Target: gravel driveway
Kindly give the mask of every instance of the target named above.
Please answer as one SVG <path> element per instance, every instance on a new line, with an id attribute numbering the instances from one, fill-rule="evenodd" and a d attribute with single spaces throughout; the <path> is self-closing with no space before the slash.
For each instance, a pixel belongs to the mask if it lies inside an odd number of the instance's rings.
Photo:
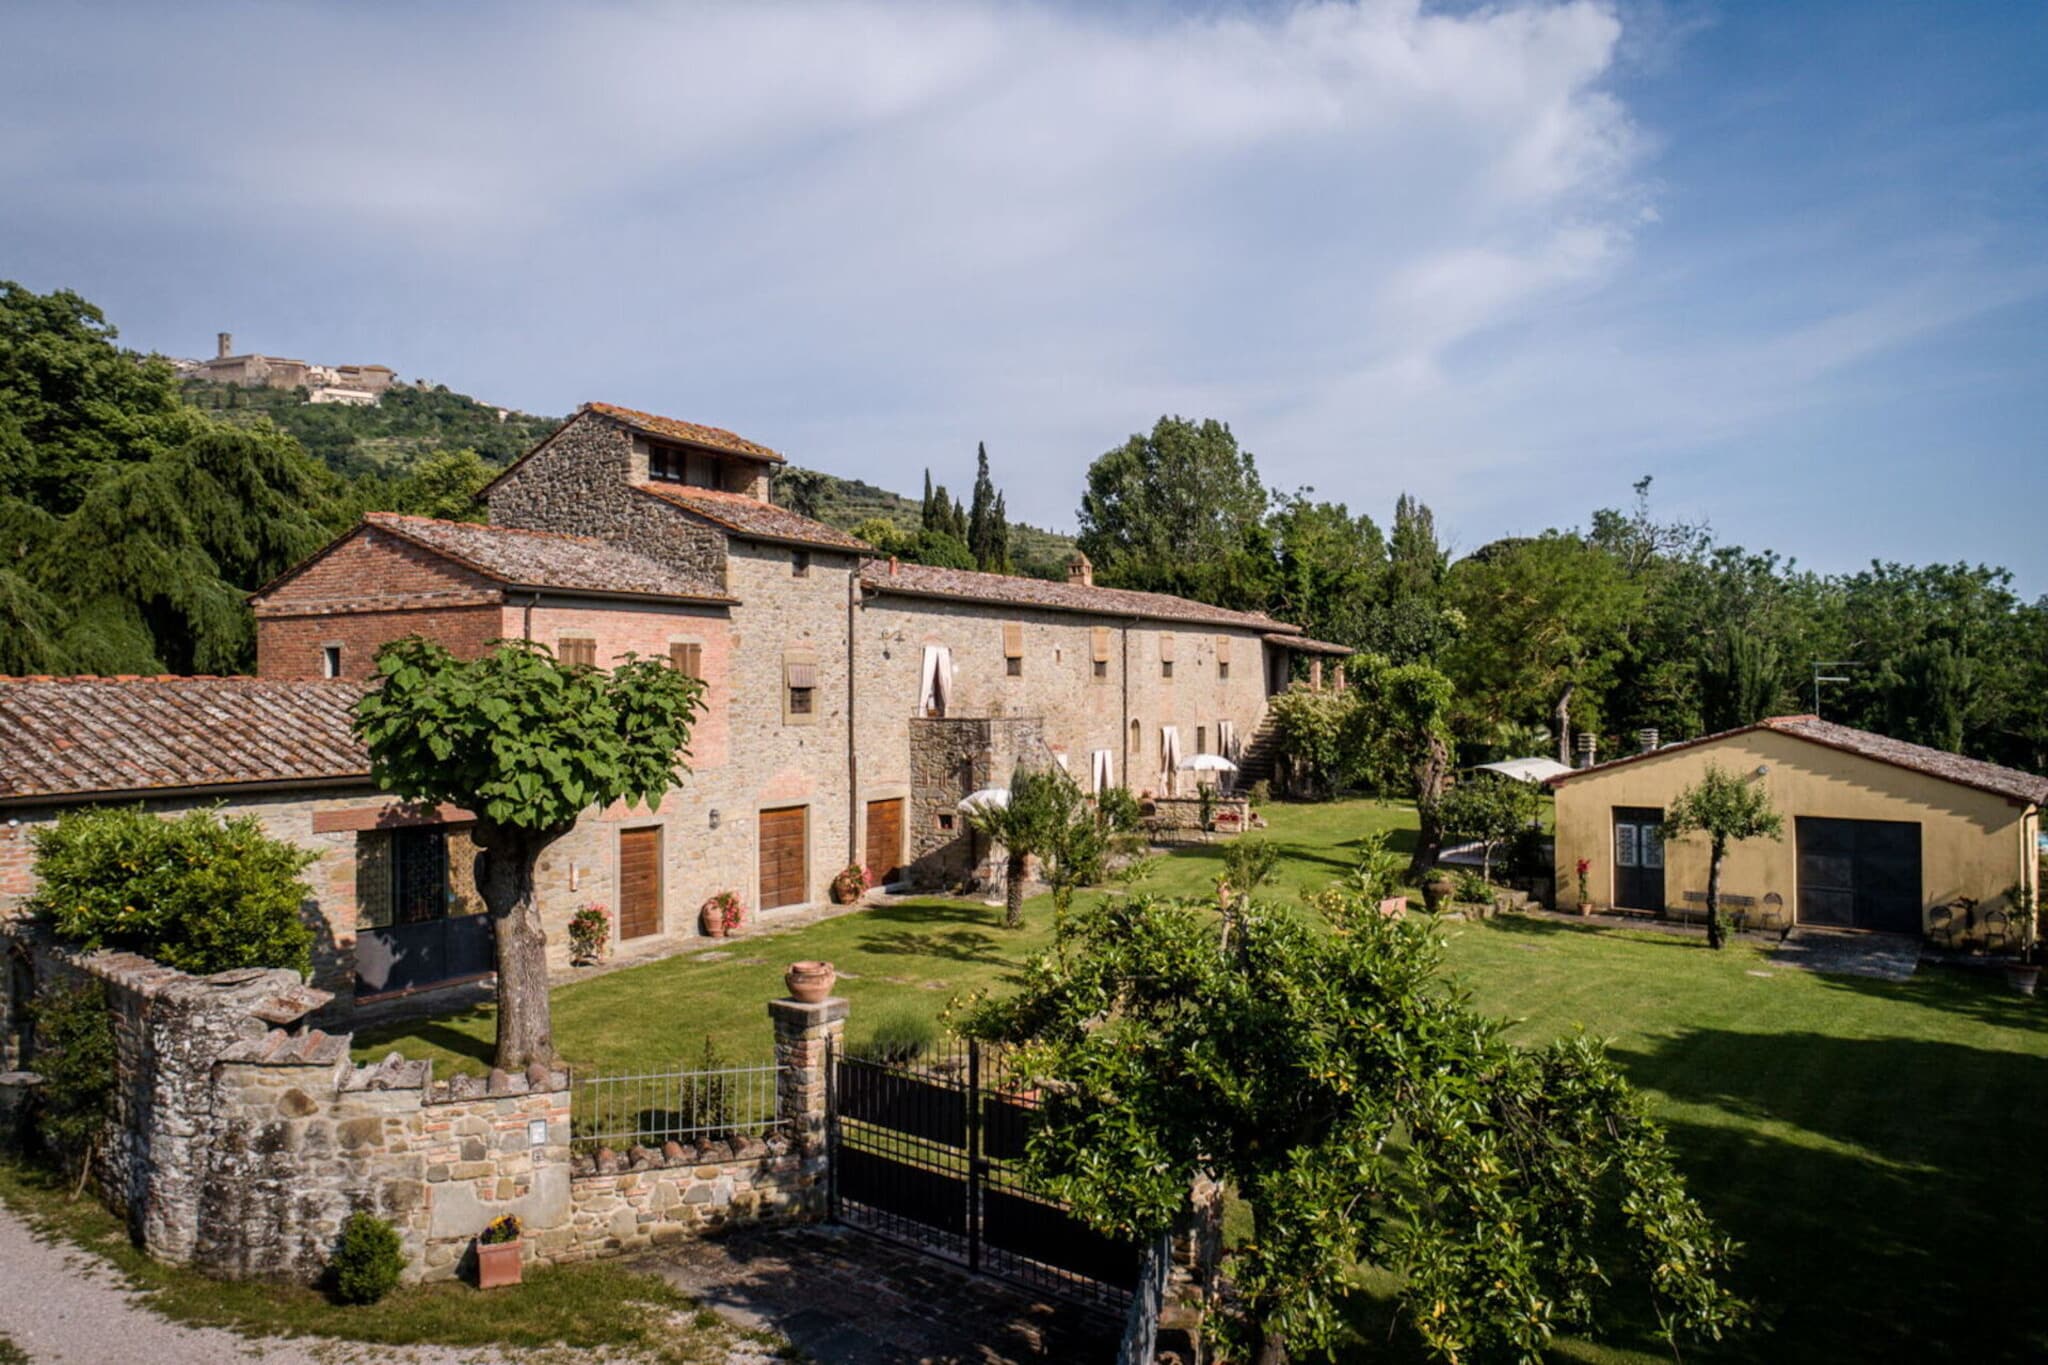
<path id="1" fill-rule="evenodd" d="M 346 1342 L 327 1338 L 250 1338 L 218 1328 L 185 1326 L 152 1312 L 109 1263 L 66 1242 L 43 1240 L 13 1211 L 0 1205 L 0 1331 L 37 1364 L 102 1365 L 115 1360 L 144 1365 L 211 1365 L 242 1360 L 302 1365 L 534 1365 L 557 1361 L 594 1365 L 604 1358 L 597 1353 L 560 1348 L 535 1350 L 441 1347 L 396 1347 Z M 739 1345 L 727 1357 L 728 1365 L 749 1365 L 774 1358 L 759 1346 Z"/>

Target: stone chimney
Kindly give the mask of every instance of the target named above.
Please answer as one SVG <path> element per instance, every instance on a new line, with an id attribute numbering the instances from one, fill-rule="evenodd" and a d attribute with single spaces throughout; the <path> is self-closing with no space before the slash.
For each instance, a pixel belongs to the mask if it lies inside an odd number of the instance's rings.
<path id="1" fill-rule="evenodd" d="M 1576 767 L 1583 768 L 1594 766 L 1597 761 L 1597 752 L 1598 736 L 1590 732 L 1582 732 L 1576 736 Z"/>
<path id="2" fill-rule="evenodd" d="M 893 554 L 889 557 L 888 566 L 888 571 L 891 578 L 897 577 L 899 573 L 900 563 L 899 557 Z"/>
<path id="3" fill-rule="evenodd" d="M 1654 727 L 1647 727 L 1637 731 L 1637 737 L 1640 753 L 1653 753 L 1659 746 L 1660 737 L 1658 729 Z"/>
<path id="4" fill-rule="evenodd" d="M 232 353 L 233 338 L 230 332 L 222 331 L 217 334 L 217 358 L 227 359 Z"/>
<path id="5" fill-rule="evenodd" d="M 1093 587 L 1092 563 L 1085 554 L 1077 551 L 1067 564 L 1068 584 L 1088 587 Z"/>

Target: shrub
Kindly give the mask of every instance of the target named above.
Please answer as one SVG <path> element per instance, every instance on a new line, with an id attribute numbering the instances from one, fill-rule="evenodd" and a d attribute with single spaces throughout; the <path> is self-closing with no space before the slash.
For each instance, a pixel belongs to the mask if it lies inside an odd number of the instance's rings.
<path id="1" fill-rule="evenodd" d="M 684 1080 L 679 1096 L 677 1126 L 686 1130 L 697 1130 L 700 1139 L 720 1139 L 730 1134 L 735 1126 L 733 1103 L 728 1077 L 724 1073 L 729 1063 L 708 1034 L 704 1040 L 698 1064 L 698 1073 Z"/>
<path id="2" fill-rule="evenodd" d="M 305 973 L 310 969 L 312 934 L 299 909 L 312 892 L 298 876 L 318 855 L 266 835 L 254 816 L 226 818 L 211 810 L 194 811 L 173 820 L 159 819 L 138 806 L 70 811 L 32 836 L 39 888 L 26 904 L 67 942 L 89 949 L 116 948 L 136 952 L 164 965 L 201 975 L 242 967 L 286 967 Z"/>
<path id="3" fill-rule="evenodd" d="M 1271 785 L 1269 780 L 1262 778 L 1252 783 L 1246 791 L 1248 803 L 1254 809 L 1258 809 L 1268 804 L 1271 799 Z"/>
<path id="4" fill-rule="evenodd" d="M 1138 829 L 1141 819 L 1141 809 L 1137 799 L 1126 787 L 1107 787 L 1097 796 L 1098 812 L 1111 831 L 1119 833 L 1127 833 Z"/>
<path id="5" fill-rule="evenodd" d="M 878 1019 L 869 1045 L 876 1060 L 892 1062 L 907 1062 L 915 1060 L 932 1050 L 938 1039 L 938 1026 L 930 1016 L 913 1010 L 901 1010 Z"/>
<path id="6" fill-rule="evenodd" d="M 369 1304 L 381 1300 L 398 1284 L 406 1263 L 400 1236 L 389 1223 L 369 1213 L 357 1211 L 345 1220 L 330 1266 L 335 1297 L 345 1304 Z"/>
<path id="7" fill-rule="evenodd" d="M 86 1167 L 111 1115 L 116 1083 L 117 1044 L 111 1011 L 104 989 L 94 984 L 44 990 L 33 1005 L 34 1067 L 41 1076 L 35 1131 L 46 1151 L 74 1176 Z"/>
<path id="8" fill-rule="evenodd" d="M 1466 869 L 1455 873 L 1454 880 L 1456 897 L 1460 902 L 1475 904 L 1491 904 L 1495 892 L 1490 882 L 1479 873 Z"/>
<path id="9" fill-rule="evenodd" d="M 610 940 L 610 921 L 606 907 L 600 903 L 592 902 L 581 907 L 570 920 L 568 930 L 572 957 L 579 961 L 595 961 L 604 955 Z"/>

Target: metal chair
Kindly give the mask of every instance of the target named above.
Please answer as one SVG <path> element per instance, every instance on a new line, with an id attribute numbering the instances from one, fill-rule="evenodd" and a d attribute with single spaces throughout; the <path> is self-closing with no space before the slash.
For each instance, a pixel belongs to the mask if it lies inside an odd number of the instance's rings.
<path id="1" fill-rule="evenodd" d="M 1953 949 L 1955 933 L 1958 927 L 1954 910 L 1949 905 L 1937 905 L 1929 911 L 1926 932 L 1929 938 L 1939 938 L 1945 948 Z"/>
<path id="2" fill-rule="evenodd" d="M 1762 929 L 1784 931 L 1790 927 L 1785 911 L 1784 899 L 1779 893 L 1771 892 L 1762 898 L 1758 912 L 1758 927 Z"/>
<path id="3" fill-rule="evenodd" d="M 1986 951 L 2006 951 L 2010 946 L 2010 920 L 2007 912 L 2001 909 L 1995 909 L 1982 916 L 1982 942 Z"/>

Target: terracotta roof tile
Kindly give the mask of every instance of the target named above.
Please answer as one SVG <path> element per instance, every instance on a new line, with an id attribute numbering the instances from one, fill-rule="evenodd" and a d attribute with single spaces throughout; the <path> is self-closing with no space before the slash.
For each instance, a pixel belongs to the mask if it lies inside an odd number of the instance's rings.
<path id="1" fill-rule="evenodd" d="M 868 559 L 861 567 L 863 585 L 870 591 L 936 597 L 1100 615 L 1138 617 L 1289 634 L 1291 644 L 1296 630 L 1261 613 L 1234 611 L 1170 595 L 905 563 Z"/>
<path id="2" fill-rule="evenodd" d="M 603 402 L 588 402 L 583 409 L 610 417 L 646 435 L 697 446 L 760 461 L 784 463 L 785 457 L 773 449 L 745 439 L 728 430 L 662 416 Z"/>
<path id="3" fill-rule="evenodd" d="M 349 732 L 349 709 L 370 684 L 360 681 L 302 681 L 205 677 L 0 678 L 0 784 L 0 800 L 285 781 L 309 781 L 367 776 L 368 760 Z"/>
<path id="4" fill-rule="evenodd" d="M 1758 730 L 1773 731 L 2023 803 L 2048 805 L 2048 779 L 2034 774 L 1822 720 L 1812 715 L 1771 717 L 1752 725 L 1726 730 L 1669 745 L 1644 753 L 1632 754 L 1550 779 L 1552 786 L 1680 749 L 1690 748 Z"/>
<path id="5" fill-rule="evenodd" d="M 1263 638 L 1268 643 L 1307 653 L 1346 658 L 1360 652 L 1353 647 L 1336 643 L 1316 640 L 1298 634 L 1270 633 Z"/>
<path id="6" fill-rule="evenodd" d="M 742 535 L 848 551 L 865 551 L 873 548 L 848 533 L 776 505 L 741 494 L 671 483 L 647 483 L 636 485 L 641 491 L 683 508 Z"/>
<path id="7" fill-rule="evenodd" d="M 508 585 L 591 591 L 622 592 L 697 599 L 729 600 L 720 584 L 690 577 L 656 561 L 596 538 L 383 513 L 370 513 L 365 522 Z"/>

